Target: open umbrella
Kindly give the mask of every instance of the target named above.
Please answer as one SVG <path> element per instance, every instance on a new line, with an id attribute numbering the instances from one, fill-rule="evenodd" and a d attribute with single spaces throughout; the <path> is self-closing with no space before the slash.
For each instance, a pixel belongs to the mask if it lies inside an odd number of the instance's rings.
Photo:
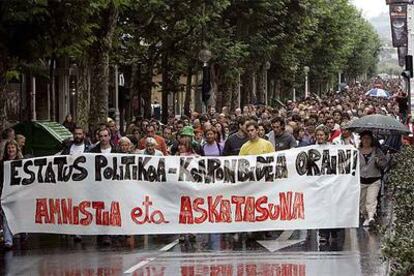
<path id="1" fill-rule="evenodd" d="M 390 135 L 407 134 L 411 133 L 409 129 L 403 124 L 396 119 L 392 117 L 378 114 L 368 115 L 353 121 L 345 128 L 355 132 L 360 133 L 366 130 L 372 131 L 378 134 Z"/>
<path id="2" fill-rule="evenodd" d="M 389 92 L 385 90 L 378 88 L 374 88 L 365 93 L 366 96 L 377 97 L 389 98 L 391 96 Z"/>

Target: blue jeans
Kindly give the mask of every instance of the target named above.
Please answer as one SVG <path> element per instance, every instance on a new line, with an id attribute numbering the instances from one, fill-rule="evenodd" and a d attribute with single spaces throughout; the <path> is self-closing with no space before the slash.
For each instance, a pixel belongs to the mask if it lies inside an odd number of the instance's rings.
<path id="1" fill-rule="evenodd" d="M 1 212 L 3 223 L 3 230 L 4 244 L 7 246 L 12 246 L 13 244 L 13 235 L 9 228 L 5 214 L 2 212 Z"/>

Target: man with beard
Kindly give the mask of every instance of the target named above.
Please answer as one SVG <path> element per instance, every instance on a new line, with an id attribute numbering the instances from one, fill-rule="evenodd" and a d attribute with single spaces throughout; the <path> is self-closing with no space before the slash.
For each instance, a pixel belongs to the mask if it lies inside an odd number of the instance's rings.
<path id="1" fill-rule="evenodd" d="M 73 134 L 73 140 L 69 141 L 70 142 L 65 145 L 65 147 L 61 153 L 63 155 L 70 155 L 82 153 L 87 152 L 90 150 L 91 145 L 89 141 L 85 139 L 85 134 L 84 130 L 80 127 L 75 127 Z"/>
<path id="2" fill-rule="evenodd" d="M 61 153 L 61 155 L 68 155 L 79 154 L 90 151 L 91 146 L 90 142 L 86 139 L 85 138 L 85 133 L 82 127 L 75 127 L 73 133 L 73 139 L 66 144 L 65 147 Z M 74 241 L 77 242 L 81 242 L 83 238 L 79 235 L 75 235 L 74 237 Z"/>

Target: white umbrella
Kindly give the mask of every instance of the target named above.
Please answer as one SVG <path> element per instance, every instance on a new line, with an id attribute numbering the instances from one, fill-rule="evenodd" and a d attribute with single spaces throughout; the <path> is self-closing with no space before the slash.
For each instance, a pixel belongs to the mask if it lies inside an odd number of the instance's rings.
<path id="1" fill-rule="evenodd" d="M 391 96 L 389 92 L 385 90 L 378 88 L 374 88 L 365 93 L 366 96 L 377 97 L 389 98 Z"/>

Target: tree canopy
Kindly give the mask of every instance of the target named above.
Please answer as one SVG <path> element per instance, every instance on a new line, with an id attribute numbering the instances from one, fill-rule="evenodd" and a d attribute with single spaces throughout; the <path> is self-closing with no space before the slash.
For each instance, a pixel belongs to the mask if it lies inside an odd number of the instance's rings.
<path id="1" fill-rule="evenodd" d="M 163 107 L 167 109 L 167 95 L 178 91 L 180 76 L 191 77 L 201 71 L 202 64 L 198 59 L 198 53 L 203 48 L 208 48 L 212 53 L 210 64 L 213 93 L 210 103 L 219 108 L 225 105 L 235 109 L 240 75 L 242 103 L 264 102 L 264 76 L 267 71 L 269 88 L 268 101 L 277 98 L 289 98 L 292 87 L 303 88 L 304 66 L 309 66 L 312 92 L 325 91 L 334 81 L 340 71 L 350 80 L 375 73 L 380 45 L 378 36 L 372 27 L 348 0 L 263 0 L 257 1 L 235 0 L 104 0 L 78 1 L 74 0 L 23 0 L 19 1 L 0 1 L 0 69 L 1 89 L 4 89 L 11 71 L 21 68 L 25 64 L 49 63 L 52 59 L 69 58 L 84 66 L 92 81 L 90 89 L 86 89 L 97 102 L 90 111 L 93 125 L 104 118 L 108 110 L 108 101 L 102 99 L 108 96 L 109 76 L 109 64 L 124 66 L 131 77 L 132 94 L 144 100 L 144 114 L 149 117 L 150 111 L 151 92 L 154 85 L 160 85 L 163 95 Z M 153 75 L 162 74 L 162 83 L 153 84 Z M 5 116 L 4 99 L 0 99 L 0 117 Z M 186 84 L 198 86 L 190 81 Z"/>

